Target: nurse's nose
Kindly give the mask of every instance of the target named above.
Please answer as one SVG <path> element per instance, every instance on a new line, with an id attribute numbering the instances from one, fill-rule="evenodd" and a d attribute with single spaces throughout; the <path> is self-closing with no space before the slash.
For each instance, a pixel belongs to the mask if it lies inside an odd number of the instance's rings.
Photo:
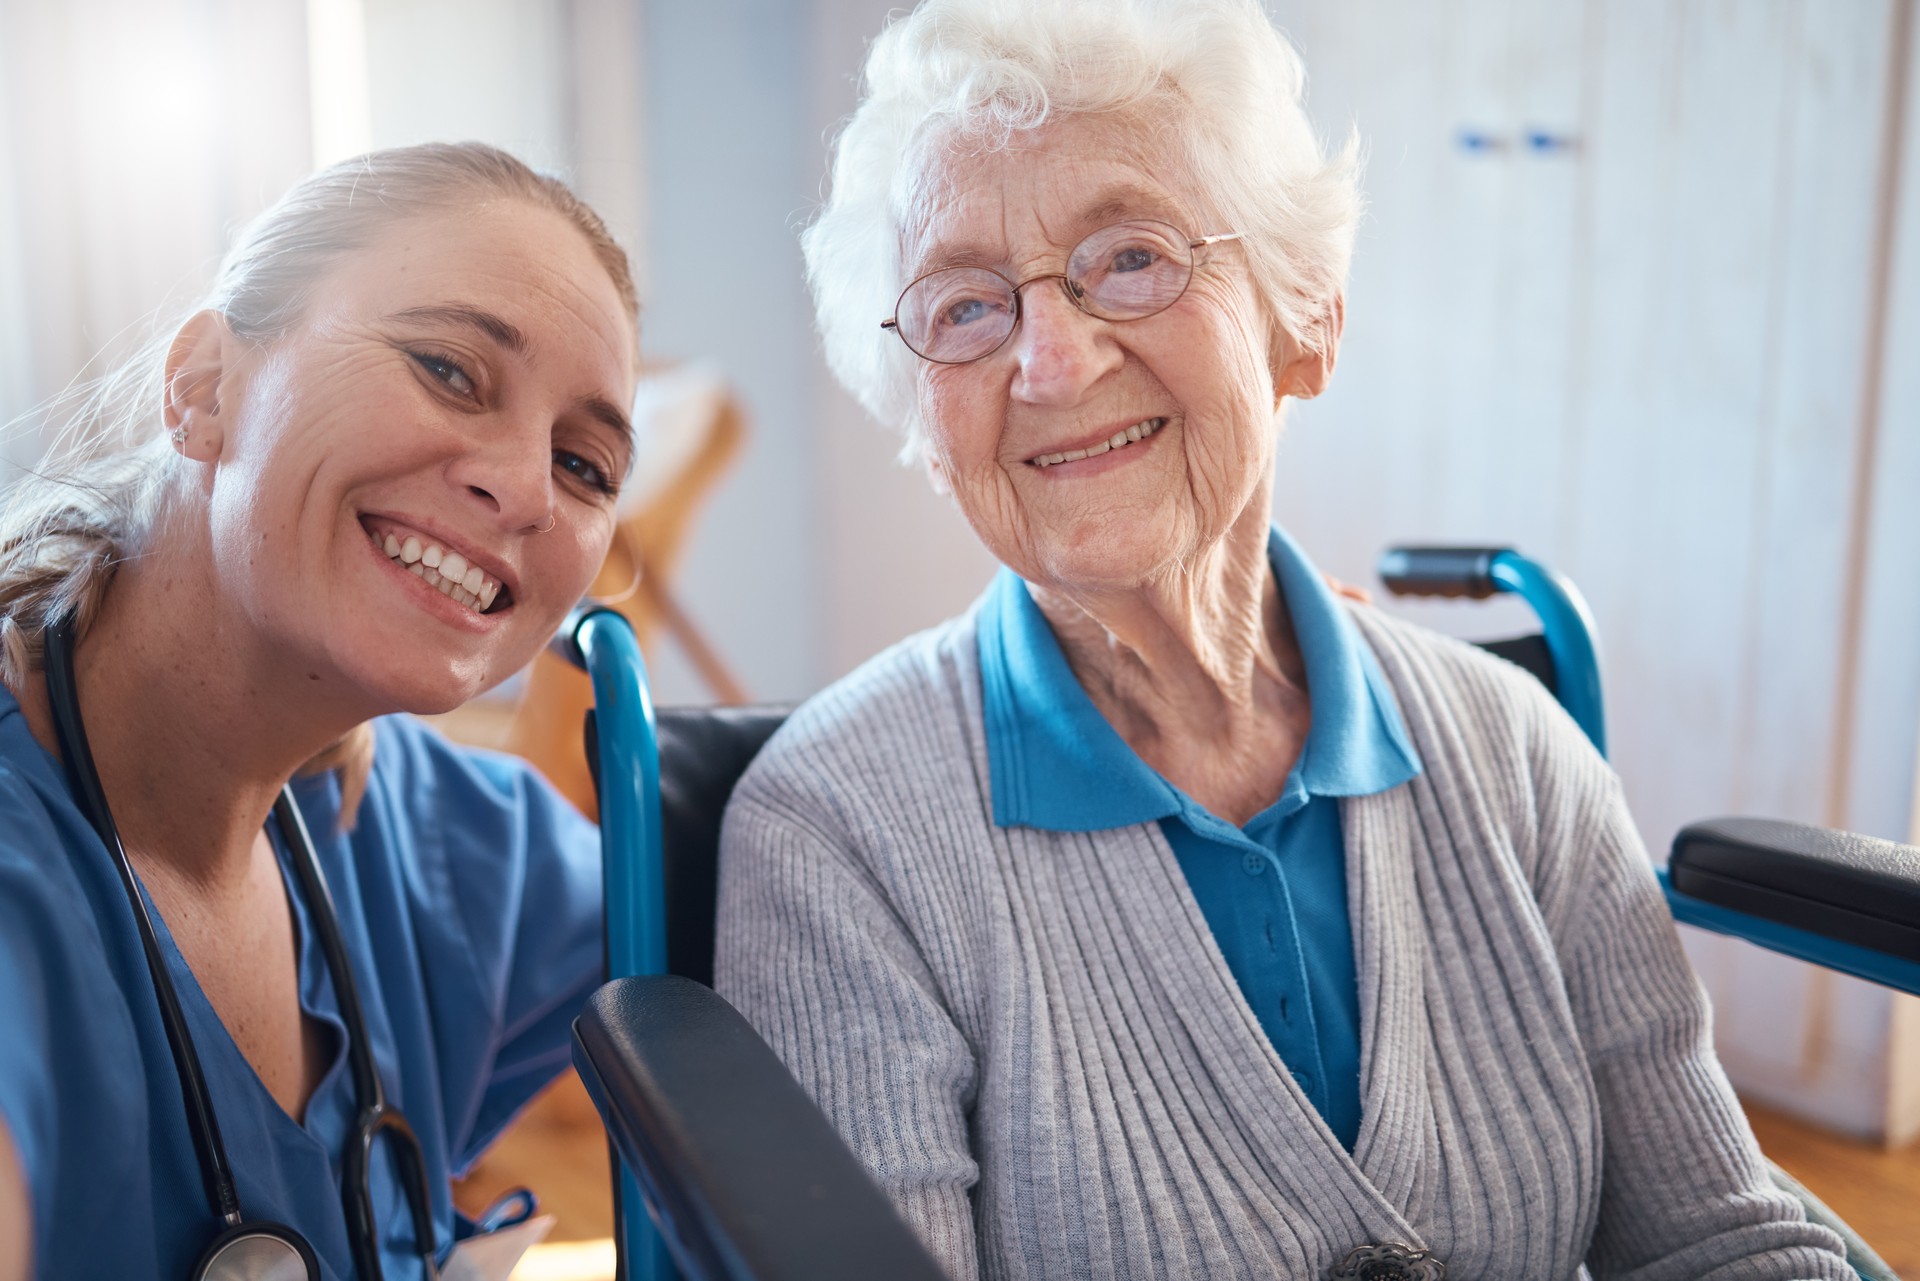
<path id="1" fill-rule="evenodd" d="M 447 477 L 485 511 L 488 520 L 504 532 L 527 531 L 548 524 L 554 509 L 552 424 L 529 420 L 476 439 L 451 462 Z"/>
<path id="2" fill-rule="evenodd" d="M 1089 388 L 1122 363 L 1123 356 L 1111 333 L 1111 323 L 1082 311 L 1069 295 L 1070 284 L 1062 277 L 1029 281 L 1023 288 L 1017 329 L 1009 342 L 1017 365 L 1012 390 L 1014 398 L 1033 404 L 1070 405 L 1078 403 Z"/>

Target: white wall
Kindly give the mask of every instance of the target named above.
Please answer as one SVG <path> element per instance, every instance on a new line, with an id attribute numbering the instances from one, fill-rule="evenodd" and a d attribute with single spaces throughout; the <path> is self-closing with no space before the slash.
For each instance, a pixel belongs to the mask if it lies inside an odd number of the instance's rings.
<path id="1" fill-rule="evenodd" d="M 808 63 L 810 6 L 773 0 L 664 1 L 648 6 L 644 66 L 648 204 L 642 345 L 652 358 L 716 361 L 746 405 L 750 440 L 744 455 L 703 513 L 678 576 L 683 603 L 755 698 L 794 700 L 822 684 L 823 568 L 830 558 L 821 543 L 820 436 L 813 409 L 818 373 L 794 227 L 814 201 L 821 160 L 818 139 L 809 126 L 812 85 Z M 660 701 L 703 701 L 708 697 L 668 649 L 654 663 Z"/>
<path id="2" fill-rule="evenodd" d="M 551 0 L 364 0 L 371 148 L 398 146 L 423 141 L 484 141 L 506 149 L 536 167 L 565 172 L 572 161 L 566 5 Z"/>

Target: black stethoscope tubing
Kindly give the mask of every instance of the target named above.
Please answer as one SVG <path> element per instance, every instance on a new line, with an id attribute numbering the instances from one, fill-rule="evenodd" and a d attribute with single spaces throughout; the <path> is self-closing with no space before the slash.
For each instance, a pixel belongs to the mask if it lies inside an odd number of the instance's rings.
<path id="1" fill-rule="evenodd" d="M 73 661 L 73 619 L 70 613 L 48 624 L 44 632 L 45 676 L 54 724 L 69 785 L 113 860 L 134 916 L 175 1067 L 208 1202 L 223 1225 L 195 1274 L 201 1276 L 231 1240 L 251 1232 L 276 1238 L 296 1248 L 312 1277 L 320 1275 L 311 1246 L 292 1229 L 274 1223 L 245 1221 L 208 1086 L 137 877 L 123 846 L 95 766 L 80 710 Z M 348 1035 L 348 1057 L 356 1095 L 357 1123 L 343 1154 L 342 1197 L 358 1272 L 371 1280 L 383 1276 L 369 1178 L 372 1144 L 382 1133 L 397 1141 L 396 1162 L 411 1209 L 416 1242 L 430 1279 L 437 1277 L 429 1184 L 424 1155 L 410 1125 L 387 1101 L 373 1058 L 364 1016 L 334 904 L 308 830 L 288 788 L 283 788 L 272 809 L 328 967 Z"/>

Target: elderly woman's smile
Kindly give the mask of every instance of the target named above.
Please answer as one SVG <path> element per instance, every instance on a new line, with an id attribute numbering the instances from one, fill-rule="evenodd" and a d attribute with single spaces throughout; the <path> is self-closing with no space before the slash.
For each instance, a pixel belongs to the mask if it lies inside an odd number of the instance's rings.
<path id="1" fill-rule="evenodd" d="M 1070 445 L 1062 451 L 1038 454 L 1028 459 L 1029 465 L 1044 468 L 1058 467 L 1085 462 L 1092 464 L 1086 467 L 1067 467 L 1065 471 L 1053 473 L 1055 477 L 1097 474 L 1115 462 L 1111 459 L 1106 466 L 1093 462 L 1110 452 L 1117 451 L 1147 438 L 1166 425 L 1167 418 L 1153 417 L 1130 425 L 1108 437 L 1099 434 L 1089 443 Z M 1137 457 L 1137 453 L 1129 457 L 1129 461 Z"/>

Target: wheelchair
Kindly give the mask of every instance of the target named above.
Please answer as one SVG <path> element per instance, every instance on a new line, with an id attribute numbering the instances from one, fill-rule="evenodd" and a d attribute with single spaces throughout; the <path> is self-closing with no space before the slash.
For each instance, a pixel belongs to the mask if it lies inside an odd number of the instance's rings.
<path id="1" fill-rule="evenodd" d="M 770 1048 L 711 986 L 718 845 L 722 812 L 741 773 L 792 709 L 778 706 L 654 710 L 631 625 L 611 610 L 585 608 L 567 619 L 552 649 L 590 674 L 596 702 L 585 727 L 588 759 L 600 797 L 606 884 L 609 983 L 593 995 L 574 1026 L 574 1062 L 605 1123 L 615 1152 L 617 1241 L 623 1281 L 842 1281 L 849 1276 L 941 1281 L 944 1274 Z M 1920 994 L 1920 847 L 1773 820 L 1726 818 L 1691 824 L 1674 837 L 1669 865 L 1657 873 L 1675 919 L 1911 993 Z M 1539 677 L 1604 756 L 1607 733 L 1592 619 L 1569 581 L 1508 547 L 1396 547 L 1382 555 L 1378 574 L 1393 595 L 1483 598 L 1512 592 L 1534 610 L 1541 633 L 1481 645 Z M 1776 1168 L 1775 1181 L 1801 1198 L 1810 1218 L 1840 1232 L 1864 1281 L 1895 1277 L 1871 1249 L 1803 1188 Z"/>

